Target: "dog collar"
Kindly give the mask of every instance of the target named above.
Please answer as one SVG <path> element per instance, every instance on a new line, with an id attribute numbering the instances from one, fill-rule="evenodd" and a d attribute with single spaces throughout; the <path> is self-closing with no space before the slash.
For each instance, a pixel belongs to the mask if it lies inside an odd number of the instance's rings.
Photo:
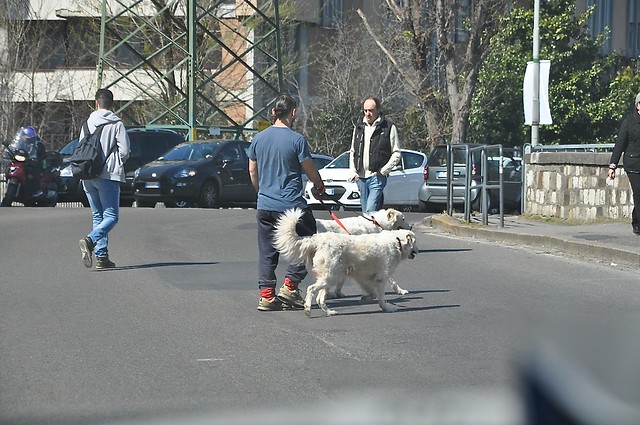
<path id="1" fill-rule="evenodd" d="M 363 217 L 371 222 L 375 225 L 381 228 L 382 228 L 382 224 L 381 226 L 379 222 L 378 223 L 374 216 L 369 217 L 363 216 Z"/>

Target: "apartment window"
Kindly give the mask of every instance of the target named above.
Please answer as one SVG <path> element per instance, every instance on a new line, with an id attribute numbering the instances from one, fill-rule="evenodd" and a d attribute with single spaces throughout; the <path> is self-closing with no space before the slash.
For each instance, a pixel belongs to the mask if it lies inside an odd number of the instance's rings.
<path id="1" fill-rule="evenodd" d="M 628 35 L 628 50 L 627 55 L 631 58 L 636 58 L 640 57 L 640 2 L 636 0 L 629 0 L 628 5 L 629 28 Z"/>
<path id="2" fill-rule="evenodd" d="M 612 0 L 587 0 L 587 6 L 590 7 L 595 5 L 595 10 L 589 19 L 589 28 L 591 36 L 595 38 L 597 36 L 604 33 L 608 34 L 612 26 Z M 600 53 L 607 54 L 611 52 L 611 37 L 608 35 L 602 48 Z"/>
<path id="3" fill-rule="evenodd" d="M 343 0 L 321 0 L 321 26 L 326 27 L 334 27 L 342 22 Z"/>

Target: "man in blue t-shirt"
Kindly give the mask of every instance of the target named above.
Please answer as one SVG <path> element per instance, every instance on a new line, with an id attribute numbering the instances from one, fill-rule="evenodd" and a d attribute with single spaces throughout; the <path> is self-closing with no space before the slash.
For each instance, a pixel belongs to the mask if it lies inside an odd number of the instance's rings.
<path id="1" fill-rule="evenodd" d="M 324 184 L 313 162 L 306 139 L 300 134 L 291 129 L 296 116 L 296 102 L 290 95 L 282 94 L 277 97 L 272 112 L 275 118 L 274 124 L 255 136 L 249 148 L 249 170 L 252 183 L 257 193 L 257 211 L 259 262 L 259 271 L 258 282 L 260 297 L 257 309 L 261 311 L 276 311 L 291 307 L 304 307 L 304 298 L 300 295 L 299 284 L 307 274 L 304 263 L 288 265 L 284 282 L 276 296 L 275 290 L 277 279 L 275 273 L 279 258 L 279 253 L 272 244 L 276 223 L 283 212 L 288 209 L 297 208 L 303 209 L 304 213 L 296 229 L 301 236 L 316 234 L 316 224 L 315 219 L 303 196 L 304 190 L 301 177 L 301 171 L 305 172 L 320 194 L 324 192 Z"/>

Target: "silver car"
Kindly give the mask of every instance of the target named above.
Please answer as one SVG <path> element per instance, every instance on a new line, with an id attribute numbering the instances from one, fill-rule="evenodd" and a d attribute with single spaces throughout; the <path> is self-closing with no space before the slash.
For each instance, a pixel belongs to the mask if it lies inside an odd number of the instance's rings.
<path id="1" fill-rule="evenodd" d="M 453 206 L 462 206 L 465 201 L 465 189 L 467 173 L 467 153 L 470 153 L 470 175 L 471 195 L 470 204 L 472 209 L 480 210 L 482 176 L 481 175 L 481 151 L 472 149 L 483 145 L 475 144 L 460 144 L 451 146 L 453 159 L 453 173 L 452 177 L 453 193 Z M 419 209 L 423 212 L 442 212 L 447 206 L 447 145 L 438 145 L 431 151 L 424 175 L 424 182 L 419 191 Z M 518 149 L 512 148 L 503 148 L 503 200 L 505 209 L 519 211 L 522 197 L 522 178 L 521 171 L 522 159 Z M 487 157 L 488 173 L 488 184 L 497 184 L 499 176 L 499 165 L 500 157 L 493 151 L 489 151 L 491 156 Z M 488 189 L 489 196 L 488 212 L 497 212 L 499 204 L 499 194 L 497 190 Z"/>

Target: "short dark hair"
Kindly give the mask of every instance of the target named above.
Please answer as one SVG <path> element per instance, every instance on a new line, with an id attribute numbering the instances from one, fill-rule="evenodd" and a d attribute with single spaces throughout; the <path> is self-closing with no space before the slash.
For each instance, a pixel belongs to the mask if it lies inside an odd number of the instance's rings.
<path id="1" fill-rule="evenodd" d="M 114 100 L 113 93 L 108 89 L 98 89 L 95 95 L 95 99 L 97 102 L 99 107 L 103 109 L 109 109 L 113 106 Z"/>
<path id="2" fill-rule="evenodd" d="M 291 111 L 297 107 L 297 103 L 295 99 L 291 95 L 287 94 L 281 94 L 276 97 L 274 102 L 273 113 L 276 119 L 280 119 L 288 115 Z"/>
<path id="3" fill-rule="evenodd" d="M 362 101 L 363 105 L 367 100 L 371 100 L 374 101 L 376 108 L 376 109 L 380 110 L 381 109 L 381 105 L 380 100 L 376 97 L 372 96 L 368 96 L 370 97 L 365 98 L 363 102 Z"/>

